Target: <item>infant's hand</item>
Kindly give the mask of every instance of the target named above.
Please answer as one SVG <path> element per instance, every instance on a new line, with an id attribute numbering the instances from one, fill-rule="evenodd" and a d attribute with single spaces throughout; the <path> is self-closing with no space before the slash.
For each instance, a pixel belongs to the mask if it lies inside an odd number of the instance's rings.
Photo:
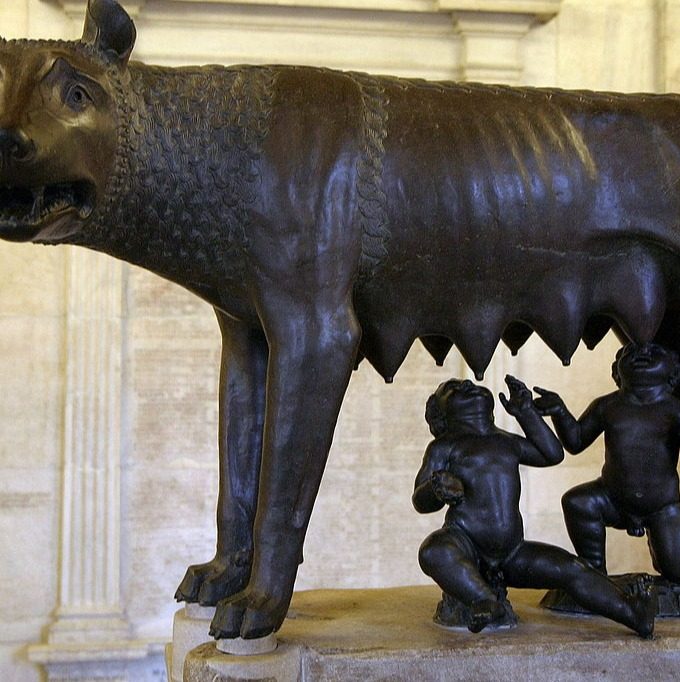
<path id="1" fill-rule="evenodd" d="M 506 375 L 505 380 L 509 390 L 509 398 L 502 393 L 499 394 L 499 398 L 506 411 L 513 416 L 517 417 L 524 413 L 534 408 L 534 403 L 532 393 L 523 382 L 510 375 Z"/>
<path id="2" fill-rule="evenodd" d="M 449 472 L 444 470 L 440 470 L 433 473 L 431 477 L 431 483 L 434 494 L 441 501 L 452 506 L 458 505 L 464 498 L 464 490 L 462 481 Z"/>
<path id="3" fill-rule="evenodd" d="M 533 401 L 536 408 L 542 416 L 552 416 L 557 415 L 566 411 L 566 407 L 561 397 L 555 392 L 538 387 L 534 387 L 534 391 L 539 394 L 540 397 Z"/>

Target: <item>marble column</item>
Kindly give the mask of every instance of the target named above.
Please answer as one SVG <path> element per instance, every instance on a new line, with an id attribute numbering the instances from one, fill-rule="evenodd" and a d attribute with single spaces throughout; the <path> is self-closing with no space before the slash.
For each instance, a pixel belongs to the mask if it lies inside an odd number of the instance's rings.
<path id="1" fill-rule="evenodd" d="M 120 426 L 121 384 L 122 266 L 120 262 L 75 248 L 70 255 L 70 279 L 68 287 L 65 428 L 61 534 L 60 601 L 48 639 L 53 642 L 82 641 L 96 641 L 107 638 L 123 639 L 128 636 L 128 626 L 124 619 L 120 596 L 120 481 L 121 431 Z"/>
<path id="2" fill-rule="evenodd" d="M 96 668 L 96 679 L 116 682 L 129 680 L 119 669 L 128 661 L 145 657 L 148 653 L 148 644 L 132 640 L 129 625 L 125 617 L 120 587 L 121 543 L 120 521 L 121 507 L 120 481 L 121 473 L 121 363 L 123 332 L 122 296 L 124 266 L 118 261 L 84 250 L 72 249 L 69 255 L 66 322 L 65 399 L 59 580 L 59 598 L 54 620 L 47 630 L 47 643 L 30 647 L 28 654 L 31 660 L 45 665 L 50 681 L 92 679 Z"/>

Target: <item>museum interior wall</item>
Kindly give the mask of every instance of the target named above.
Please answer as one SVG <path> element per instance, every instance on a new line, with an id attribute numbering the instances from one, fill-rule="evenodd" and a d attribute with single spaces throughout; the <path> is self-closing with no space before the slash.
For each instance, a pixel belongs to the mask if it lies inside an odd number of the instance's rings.
<path id="1" fill-rule="evenodd" d="M 77 665 L 62 653 L 70 646 L 87 665 L 89 650 L 115 665 L 137 670 L 135 680 L 162 678 L 162 644 L 169 639 L 175 590 L 188 564 L 211 559 L 214 543 L 219 332 L 210 308 L 178 287 L 109 258 L 72 249 L 2 243 L 0 253 L 0 679 L 27 682 L 40 679 L 39 662 Z M 680 30 L 680 0 L 520 0 L 516 2 L 436 0 L 184 0 L 135 0 L 125 3 L 138 25 L 137 59 L 160 63 L 301 63 L 407 76 L 626 91 L 680 90 L 680 51 L 674 48 Z M 427 582 L 416 564 L 419 543 L 442 519 L 415 513 L 410 504 L 413 481 L 429 436 L 423 417 L 425 400 L 441 380 L 467 372 L 454 351 L 441 369 L 416 345 L 390 387 L 366 364 L 355 373 L 341 414 L 327 470 L 312 519 L 296 589 L 331 587 L 376 587 Z M 594 397 L 612 389 L 610 366 L 618 343 L 609 336 L 593 353 L 580 349 L 567 369 L 534 338 L 513 358 L 501 345 L 485 379 L 497 392 L 508 370 L 531 385 L 558 388 L 577 413 Z M 564 489 L 597 476 L 602 456 L 600 444 L 552 469 L 523 472 L 523 508 L 527 537 L 569 546 L 558 501 Z M 83 0 L 4 0 L 0 5 L 0 33 L 5 37 L 77 37 L 82 29 Z M 646 543 L 619 532 L 611 537 L 609 567 L 614 572 L 649 568 Z"/>

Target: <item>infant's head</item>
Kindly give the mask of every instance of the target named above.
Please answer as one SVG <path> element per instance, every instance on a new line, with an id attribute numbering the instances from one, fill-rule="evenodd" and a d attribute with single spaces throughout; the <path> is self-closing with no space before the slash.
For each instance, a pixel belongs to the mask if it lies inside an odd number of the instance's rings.
<path id="1" fill-rule="evenodd" d="M 612 367 L 612 375 L 614 380 L 619 388 L 623 384 L 633 386 L 657 386 L 665 384 L 673 391 L 680 382 L 680 358 L 676 352 L 654 343 L 639 345 L 629 343 L 618 351 Z"/>
<path id="2" fill-rule="evenodd" d="M 471 417 L 488 416 L 491 420 L 493 416 L 494 399 L 492 393 L 484 387 L 476 384 L 469 380 L 452 379 L 442 383 L 427 401 L 425 416 L 431 432 L 436 438 L 446 433 L 451 420 L 459 420 Z"/>

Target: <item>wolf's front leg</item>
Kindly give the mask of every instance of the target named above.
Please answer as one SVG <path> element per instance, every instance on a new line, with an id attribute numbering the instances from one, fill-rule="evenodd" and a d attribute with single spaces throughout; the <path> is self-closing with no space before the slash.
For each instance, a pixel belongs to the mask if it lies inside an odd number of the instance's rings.
<path id="1" fill-rule="evenodd" d="M 361 332 L 349 301 L 337 305 L 301 311 L 288 302 L 274 306 L 274 312 L 265 325 L 270 351 L 267 381 L 267 401 L 259 498 L 255 530 L 255 551 L 251 577 L 247 587 L 241 594 L 220 603 L 210 631 L 213 636 L 254 638 L 264 636 L 278 629 L 283 622 L 291 598 L 305 534 L 326 461 L 340 407 L 352 370 Z"/>
<path id="2" fill-rule="evenodd" d="M 208 563 L 190 566 L 175 595 L 178 600 L 211 605 L 245 588 L 249 579 L 253 554 L 253 527 L 257 506 L 258 484 L 260 468 L 265 402 L 265 386 L 268 349 L 263 332 L 234 321 L 216 310 L 222 334 L 222 354 L 219 403 L 219 492 L 217 508 L 217 547 L 215 557 Z"/>

